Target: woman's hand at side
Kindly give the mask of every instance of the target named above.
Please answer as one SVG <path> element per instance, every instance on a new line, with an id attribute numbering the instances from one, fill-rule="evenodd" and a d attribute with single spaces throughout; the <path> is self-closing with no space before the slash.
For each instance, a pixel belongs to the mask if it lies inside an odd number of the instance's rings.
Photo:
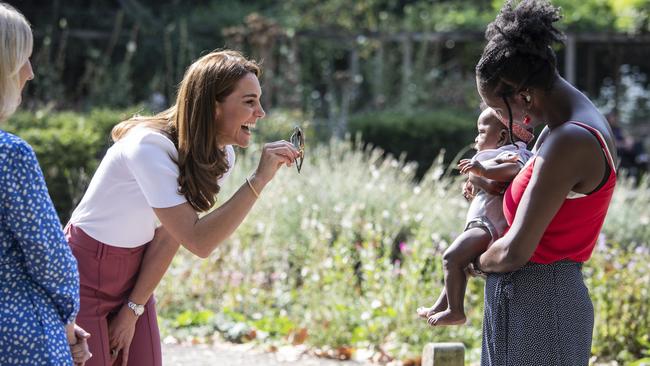
<path id="1" fill-rule="evenodd" d="M 108 326 L 109 342 L 109 346 L 111 354 L 111 360 L 114 362 L 117 358 L 120 352 L 122 352 L 122 366 L 126 366 L 128 361 L 130 346 L 134 335 L 136 323 L 138 318 L 131 309 L 124 305 L 121 308 L 115 317 L 110 320 Z"/>
<path id="2" fill-rule="evenodd" d="M 91 335 L 73 322 L 66 325 L 66 336 L 72 355 L 74 366 L 83 366 L 87 360 L 93 357 L 89 350 L 87 340 Z"/>

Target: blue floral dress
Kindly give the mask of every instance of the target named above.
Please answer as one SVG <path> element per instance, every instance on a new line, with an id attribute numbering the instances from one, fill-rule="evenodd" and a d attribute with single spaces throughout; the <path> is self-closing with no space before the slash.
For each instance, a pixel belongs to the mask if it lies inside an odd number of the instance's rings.
<path id="1" fill-rule="evenodd" d="M 0 365 L 73 365 L 63 326 L 74 320 L 79 308 L 79 278 L 76 260 L 73 256 L 62 231 L 60 223 L 48 193 L 42 173 L 32 149 L 25 141 L 0 129 L 0 214 L 1 218 L 0 237 Z"/>

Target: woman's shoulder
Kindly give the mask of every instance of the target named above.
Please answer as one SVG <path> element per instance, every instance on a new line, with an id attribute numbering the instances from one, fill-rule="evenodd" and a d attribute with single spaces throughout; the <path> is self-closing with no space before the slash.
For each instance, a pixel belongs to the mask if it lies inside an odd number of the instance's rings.
<path id="1" fill-rule="evenodd" d="M 140 167 L 143 164 L 150 164 L 155 161 L 158 162 L 171 162 L 176 160 L 178 155 L 177 149 L 171 140 L 161 132 L 145 127 L 136 127 L 120 140 L 112 147 L 113 151 L 112 156 L 117 159 L 125 159 L 128 164 L 135 164 Z"/>
<path id="2" fill-rule="evenodd" d="M 584 162 L 592 159 L 595 153 L 601 150 L 602 147 L 598 139 L 594 138 L 594 132 L 598 130 L 589 125 L 582 123 L 571 123 L 567 122 L 552 128 L 545 140 L 543 145 L 539 147 L 538 155 L 542 157 L 554 166 L 563 166 L 575 168 L 579 168 L 584 167 Z"/>
<path id="3" fill-rule="evenodd" d="M 125 136 L 125 137 L 118 141 L 121 146 L 126 150 L 131 151 L 136 151 L 140 149 L 158 149 L 170 153 L 176 153 L 177 149 L 171 139 L 162 132 L 146 127 L 136 127 Z"/>
<path id="4" fill-rule="evenodd" d="M 33 155 L 33 150 L 31 146 L 26 141 L 19 137 L 11 133 L 7 132 L 3 130 L 0 130 L 0 160 L 4 162 L 8 158 L 14 158 L 23 156 L 27 155 L 29 156 Z"/>
<path id="5" fill-rule="evenodd" d="M 576 121 L 568 121 L 552 129 L 546 140 L 551 143 L 576 144 L 573 148 L 588 147 L 593 146 L 595 142 L 599 142 L 601 138 L 606 142 L 609 135 L 608 131 L 601 126 L 593 123 Z M 594 139 L 596 136 L 598 140 Z"/>

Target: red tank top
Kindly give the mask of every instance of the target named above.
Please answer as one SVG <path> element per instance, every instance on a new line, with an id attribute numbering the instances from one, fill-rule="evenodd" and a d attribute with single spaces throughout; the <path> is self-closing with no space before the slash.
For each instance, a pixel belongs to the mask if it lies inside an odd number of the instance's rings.
<path id="1" fill-rule="evenodd" d="M 606 157 L 609 168 L 609 175 L 601 186 L 587 195 L 575 194 L 580 197 L 566 198 L 564 202 L 544 232 L 533 255 L 530 260 L 532 262 L 546 264 L 562 260 L 569 260 L 579 262 L 584 262 L 590 258 L 604 221 L 616 184 L 616 177 L 615 166 L 604 139 L 599 131 L 588 125 L 578 122 L 569 122 L 587 129 L 596 136 Z M 533 157 L 514 179 L 504 194 L 503 207 L 504 215 L 509 226 L 512 225 L 517 208 L 528 185 L 534 169 L 535 157 Z"/>

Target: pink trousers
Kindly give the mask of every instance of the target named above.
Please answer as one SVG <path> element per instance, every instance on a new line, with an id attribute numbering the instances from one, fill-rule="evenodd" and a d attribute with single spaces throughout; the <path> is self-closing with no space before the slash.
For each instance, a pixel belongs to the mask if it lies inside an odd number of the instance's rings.
<path id="1" fill-rule="evenodd" d="M 79 228 L 69 224 L 65 229 L 66 237 L 78 264 L 80 276 L 80 309 L 76 323 L 92 335 L 88 340 L 90 351 L 94 356 L 86 363 L 86 366 L 98 366 L 121 365 L 122 359 L 122 351 L 113 364 L 111 360 L 111 352 L 109 344 L 108 325 L 120 309 L 127 301 L 130 293 L 135 284 L 147 245 L 134 248 L 121 248 L 108 245 L 95 240 Z M 145 312 L 137 321 L 134 336 L 129 349 L 128 366 L 162 366 L 160 335 L 157 322 L 154 297 L 152 296 L 145 305 Z"/>

